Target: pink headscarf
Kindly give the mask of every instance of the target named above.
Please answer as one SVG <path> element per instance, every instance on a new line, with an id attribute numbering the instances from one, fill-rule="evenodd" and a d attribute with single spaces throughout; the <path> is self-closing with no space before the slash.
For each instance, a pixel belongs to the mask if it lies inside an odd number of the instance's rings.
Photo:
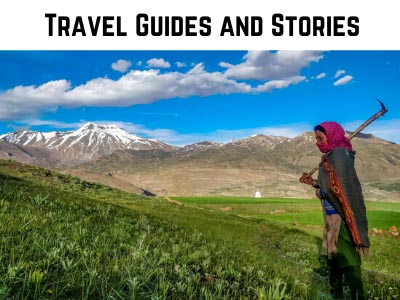
<path id="1" fill-rule="evenodd" d="M 326 153 L 333 149 L 337 147 L 341 147 L 345 148 L 349 150 L 352 150 L 352 145 L 349 139 L 345 136 L 345 132 L 341 125 L 335 122 L 324 122 L 319 124 L 325 131 L 325 133 L 327 137 L 327 144 L 323 145 L 318 143 L 317 144 L 318 147 L 321 152 Z"/>

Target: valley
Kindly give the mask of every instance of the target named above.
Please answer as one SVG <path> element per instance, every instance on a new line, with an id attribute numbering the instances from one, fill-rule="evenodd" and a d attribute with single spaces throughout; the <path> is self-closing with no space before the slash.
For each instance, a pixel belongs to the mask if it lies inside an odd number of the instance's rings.
<path id="1" fill-rule="evenodd" d="M 47 133 L 29 132 L 20 132 L 0 136 L 4 140 L 0 144 L 0 158 L 20 161 L 46 167 L 90 181 L 101 183 L 127 191 L 140 194 L 146 192 L 160 196 L 243 196 L 252 197 L 257 192 L 266 197 L 285 197 L 314 198 L 314 190 L 297 182 L 302 173 L 310 170 L 320 161 L 320 154 L 315 145 L 313 133 L 307 132 L 292 138 L 276 136 L 256 135 L 240 140 L 232 141 L 224 144 L 206 141 L 180 147 L 171 145 L 155 140 L 148 140 L 128 133 L 114 125 L 100 125 L 89 123 L 76 131 Z M 356 167 L 366 199 L 373 201 L 400 201 L 400 145 L 395 144 L 367 134 L 361 134 L 352 141 L 356 152 Z"/>

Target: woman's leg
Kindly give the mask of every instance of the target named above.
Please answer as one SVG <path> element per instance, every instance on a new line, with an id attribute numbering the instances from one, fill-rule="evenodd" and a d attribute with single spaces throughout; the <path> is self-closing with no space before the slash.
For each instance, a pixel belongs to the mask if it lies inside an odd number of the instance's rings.
<path id="1" fill-rule="evenodd" d="M 365 300 L 366 298 L 364 292 L 362 280 L 361 275 L 361 271 L 360 266 L 352 266 L 344 268 L 343 267 L 343 272 L 346 282 L 350 288 L 351 294 L 353 300 Z"/>

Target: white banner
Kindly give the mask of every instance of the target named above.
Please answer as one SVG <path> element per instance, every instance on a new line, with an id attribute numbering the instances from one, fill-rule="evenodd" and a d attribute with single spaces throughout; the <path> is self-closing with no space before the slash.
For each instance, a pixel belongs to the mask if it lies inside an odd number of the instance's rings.
<path id="1" fill-rule="evenodd" d="M 400 50 L 399 32 L 400 20 L 395 1 L 357 1 L 347 0 L 325 1 L 321 0 L 239 1 L 204 0 L 200 1 L 177 0 L 116 1 L 95 1 L 13 0 L 0 3 L 0 22 L 1 50 L 159 50 L 318 50 Z"/>

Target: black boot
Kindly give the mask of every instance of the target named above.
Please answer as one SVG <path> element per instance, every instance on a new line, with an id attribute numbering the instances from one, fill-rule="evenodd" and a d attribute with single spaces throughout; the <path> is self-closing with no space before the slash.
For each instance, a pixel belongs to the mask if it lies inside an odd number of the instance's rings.
<path id="1" fill-rule="evenodd" d="M 329 276 L 329 281 L 331 289 L 330 291 L 333 298 L 336 299 L 343 299 L 343 274 L 341 269 L 339 266 L 337 256 L 336 258 L 330 259 L 328 261 L 329 271 L 330 269 Z"/>

